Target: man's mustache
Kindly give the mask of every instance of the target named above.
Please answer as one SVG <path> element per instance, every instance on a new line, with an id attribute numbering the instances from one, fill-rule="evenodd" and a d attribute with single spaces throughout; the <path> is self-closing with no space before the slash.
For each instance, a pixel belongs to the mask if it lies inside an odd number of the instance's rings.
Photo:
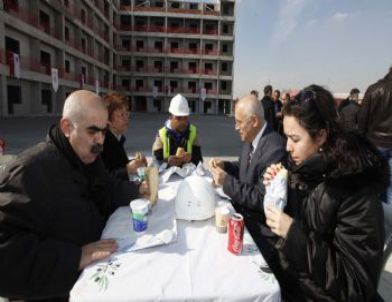
<path id="1" fill-rule="evenodd" d="M 98 154 L 102 152 L 103 152 L 103 145 L 99 144 L 96 144 L 92 146 L 90 151 L 91 151 L 92 154 Z"/>

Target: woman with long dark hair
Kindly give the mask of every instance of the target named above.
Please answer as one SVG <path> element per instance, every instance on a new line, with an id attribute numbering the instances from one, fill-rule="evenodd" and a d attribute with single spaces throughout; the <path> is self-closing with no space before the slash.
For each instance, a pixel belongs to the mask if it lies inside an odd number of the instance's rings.
<path id="1" fill-rule="evenodd" d="M 377 285 L 381 271 L 384 240 L 383 208 L 378 196 L 388 184 L 388 166 L 376 149 L 369 141 L 355 133 L 345 132 L 339 128 L 333 97 L 330 92 L 320 86 L 312 85 L 299 92 L 295 100 L 287 103 L 283 109 L 283 118 L 284 131 L 287 138 L 287 150 L 290 155 L 288 186 L 288 203 L 284 212 L 271 206 L 266 209 L 266 223 L 279 238 L 275 246 L 276 258 L 271 267 L 274 271 L 281 285 L 283 299 L 289 301 L 371 301 L 377 299 Z M 264 182 L 267 186 L 277 172 L 275 167 L 269 167 L 264 176 Z"/>

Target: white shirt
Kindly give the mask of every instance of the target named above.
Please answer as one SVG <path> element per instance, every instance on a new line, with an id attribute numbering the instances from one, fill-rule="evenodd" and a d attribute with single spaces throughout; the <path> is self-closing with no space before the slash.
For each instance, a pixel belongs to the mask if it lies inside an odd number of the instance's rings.
<path id="1" fill-rule="evenodd" d="M 252 157 L 258 145 L 260 139 L 262 135 L 266 128 L 267 124 L 268 123 L 264 123 L 263 127 L 260 130 L 252 142 L 252 148 L 253 146 L 252 155 Z"/>

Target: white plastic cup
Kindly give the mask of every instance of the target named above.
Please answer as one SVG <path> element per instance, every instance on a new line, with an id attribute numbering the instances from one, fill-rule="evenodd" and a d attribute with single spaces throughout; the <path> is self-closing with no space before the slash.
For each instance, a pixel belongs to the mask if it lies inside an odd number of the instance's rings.
<path id="1" fill-rule="evenodd" d="M 145 199 L 137 199 L 130 202 L 131 213 L 132 213 L 133 228 L 135 232 L 143 232 L 147 230 L 148 224 L 148 223 L 149 201 Z"/>
<path id="2" fill-rule="evenodd" d="M 216 208 L 215 209 L 215 220 L 216 230 L 220 233 L 226 233 L 227 231 L 227 227 L 228 221 L 230 217 L 230 209 L 226 206 L 220 206 Z"/>

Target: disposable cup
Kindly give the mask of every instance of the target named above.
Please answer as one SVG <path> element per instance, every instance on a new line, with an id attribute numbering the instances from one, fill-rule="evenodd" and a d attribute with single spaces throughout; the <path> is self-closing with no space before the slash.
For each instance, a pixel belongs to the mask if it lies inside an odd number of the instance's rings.
<path id="1" fill-rule="evenodd" d="M 227 224 L 230 217 L 230 209 L 226 206 L 220 206 L 216 208 L 215 209 L 215 218 L 216 230 L 220 233 L 226 233 L 227 229 Z"/>
<path id="2" fill-rule="evenodd" d="M 130 206 L 132 215 L 133 228 L 135 232 L 143 232 L 147 230 L 148 224 L 149 202 L 148 200 L 144 199 L 137 199 L 130 202 Z"/>

